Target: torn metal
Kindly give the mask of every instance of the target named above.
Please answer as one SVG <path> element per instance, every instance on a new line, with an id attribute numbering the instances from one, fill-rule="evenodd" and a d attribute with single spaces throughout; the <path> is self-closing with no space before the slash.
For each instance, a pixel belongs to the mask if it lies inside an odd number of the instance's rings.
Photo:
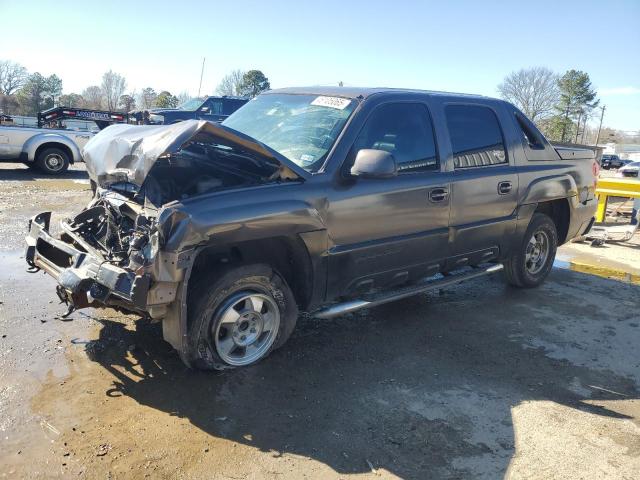
<path id="1" fill-rule="evenodd" d="M 83 155 L 90 178 L 102 187 L 107 187 L 115 183 L 127 183 L 140 187 L 159 158 L 176 153 L 192 144 L 214 143 L 220 146 L 244 152 L 248 155 L 258 157 L 271 164 L 278 167 L 279 174 L 288 178 L 303 176 L 302 169 L 262 143 L 224 126 L 204 121 L 188 120 L 171 125 L 153 126 L 113 125 L 92 138 L 83 149 Z"/>

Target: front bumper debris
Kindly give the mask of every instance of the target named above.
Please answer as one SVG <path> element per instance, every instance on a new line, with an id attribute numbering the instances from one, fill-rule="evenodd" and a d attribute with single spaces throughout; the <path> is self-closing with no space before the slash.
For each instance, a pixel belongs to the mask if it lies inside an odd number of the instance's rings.
<path id="1" fill-rule="evenodd" d="M 29 222 L 29 232 L 26 238 L 27 245 L 25 259 L 32 270 L 41 269 L 56 279 L 59 284 L 57 291 L 60 298 L 71 307 L 78 309 L 90 306 L 113 306 L 143 313 L 146 311 L 147 299 L 151 281 L 149 274 L 144 273 L 140 274 L 115 265 L 105 260 L 101 253 L 85 243 L 69 229 L 65 223 L 61 224 L 63 232 L 59 240 L 49 234 L 51 212 L 43 212 L 31 218 Z"/>

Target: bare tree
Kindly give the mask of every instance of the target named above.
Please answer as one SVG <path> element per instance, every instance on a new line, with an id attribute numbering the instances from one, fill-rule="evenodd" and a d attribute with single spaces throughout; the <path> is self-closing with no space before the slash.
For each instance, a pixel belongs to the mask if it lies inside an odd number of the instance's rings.
<path id="1" fill-rule="evenodd" d="M 87 108 L 97 109 L 101 109 L 103 105 L 103 93 L 102 89 L 98 86 L 89 86 L 83 91 L 82 96 L 86 103 Z"/>
<path id="2" fill-rule="evenodd" d="M 17 91 L 21 87 L 25 84 L 28 78 L 28 74 L 26 68 L 19 64 L 11 61 L 0 61 L 0 94 L 6 95 L 10 95 Z"/>
<path id="3" fill-rule="evenodd" d="M 545 67 L 534 67 L 510 73 L 497 88 L 502 98 L 514 104 L 534 122 L 539 121 L 552 115 L 554 107 L 558 103 L 560 96 L 558 85 L 559 76 Z"/>
<path id="4" fill-rule="evenodd" d="M 126 81 L 124 77 L 110 70 L 103 74 L 101 89 L 102 89 L 107 109 L 112 112 L 117 109 L 119 100 L 126 88 Z"/>
<path id="5" fill-rule="evenodd" d="M 246 72 L 238 69 L 232 71 L 228 74 L 223 77 L 216 89 L 216 93 L 220 95 L 238 96 L 241 95 L 241 91 L 244 77 Z"/>
<path id="6" fill-rule="evenodd" d="M 192 98 L 190 94 L 186 91 L 181 91 L 177 96 L 178 102 L 178 106 L 179 106 L 185 103 Z"/>

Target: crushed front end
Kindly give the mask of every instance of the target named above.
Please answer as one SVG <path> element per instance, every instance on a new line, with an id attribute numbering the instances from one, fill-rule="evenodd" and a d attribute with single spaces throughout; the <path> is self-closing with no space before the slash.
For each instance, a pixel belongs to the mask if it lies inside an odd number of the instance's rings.
<path id="1" fill-rule="evenodd" d="M 30 220 L 27 241 L 26 261 L 33 270 L 41 269 L 55 278 L 59 284 L 57 291 L 59 297 L 73 309 L 88 307 L 110 306 L 124 311 L 137 313 L 153 318 L 162 318 L 167 305 L 174 300 L 177 286 L 182 277 L 176 254 L 159 252 L 155 218 L 148 210 L 116 192 L 106 192 L 101 196 L 96 196 L 85 210 L 72 219 L 61 221 L 58 239 L 50 234 L 51 212 L 45 212 L 35 216 Z"/>

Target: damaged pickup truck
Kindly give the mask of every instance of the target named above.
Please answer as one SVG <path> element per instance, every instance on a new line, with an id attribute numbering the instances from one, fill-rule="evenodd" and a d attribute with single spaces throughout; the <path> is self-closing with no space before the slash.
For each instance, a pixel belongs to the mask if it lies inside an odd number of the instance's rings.
<path id="1" fill-rule="evenodd" d="M 259 95 L 219 125 L 195 120 L 167 126 L 111 126 L 94 137 L 83 150 L 89 176 L 98 187 L 88 206 L 74 218 L 63 221 L 57 234 L 50 232 L 50 211 L 30 219 L 26 259 L 32 271 L 43 270 L 58 280 L 57 295 L 72 308 L 109 307 L 162 322 L 163 335 L 189 367 L 215 369 L 253 364 L 284 344 L 293 331 L 300 310 L 319 318 L 328 318 L 500 271 L 511 285 L 537 287 L 550 273 L 557 246 L 587 231 L 593 222 L 596 163 L 591 150 L 553 148 L 528 119 L 508 102 L 483 97 L 433 92 L 383 89 L 352 89 L 344 88 L 279 89 Z"/>

